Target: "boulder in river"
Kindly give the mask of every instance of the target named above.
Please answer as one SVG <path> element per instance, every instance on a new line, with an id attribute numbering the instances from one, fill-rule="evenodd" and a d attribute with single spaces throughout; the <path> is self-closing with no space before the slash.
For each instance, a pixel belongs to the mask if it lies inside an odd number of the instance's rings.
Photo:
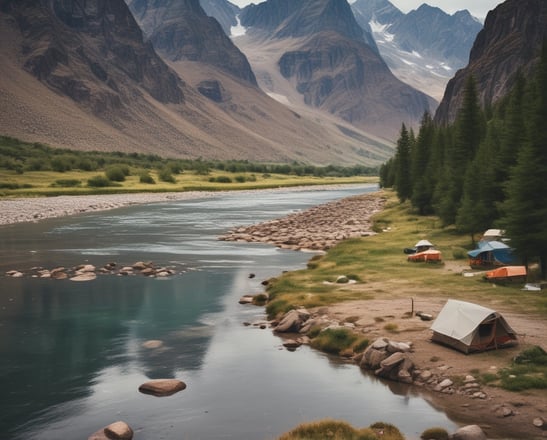
<path id="1" fill-rule="evenodd" d="M 157 379 L 145 383 L 140 386 L 139 390 L 141 393 L 153 395 L 159 397 L 163 397 L 172 395 L 186 388 L 186 384 L 180 380 L 172 379 Z"/>
<path id="2" fill-rule="evenodd" d="M 88 440 L 132 440 L 134 433 L 130 426 L 126 423 L 122 421 L 117 421 L 96 432 L 89 437 L 88 436 Z"/>

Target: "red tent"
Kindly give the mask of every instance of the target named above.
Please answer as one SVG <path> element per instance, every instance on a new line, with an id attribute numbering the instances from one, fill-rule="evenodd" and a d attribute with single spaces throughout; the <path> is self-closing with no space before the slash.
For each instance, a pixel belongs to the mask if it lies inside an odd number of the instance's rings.
<path id="1" fill-rule="evenodd" d="M 440 251 L 431 249 L 425 251 L 414 254 L 408 256 L 407 260 L 415 262 L 438 262 L 442 260 L 442 255 Z"/>

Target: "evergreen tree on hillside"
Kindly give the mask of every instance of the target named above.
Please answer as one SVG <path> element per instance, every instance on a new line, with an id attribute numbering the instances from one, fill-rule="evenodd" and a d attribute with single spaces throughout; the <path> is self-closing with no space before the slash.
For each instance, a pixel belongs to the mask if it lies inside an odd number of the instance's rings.
<path id="1" fill-rule="evenodd" d="M 397 148 L 395 158 L 395 164 L 396 168 L 395 177 L 395 185 L 397 194 L 400 201 L 404 202 L 409 199 L 412 193 L 411 180 L 411 137 L 404 123 L 402 125 L 400 136 L 397 142 Z"/>
<path id="2" fill-rule="evenodd" d="M 496 171 L 494 165 L 497 155 L 499 140 L 500 124 L 495 121 L 490 122 L 486 138 L 481 144 L 475 157 L 467 169 L 464 182 L 463 195 L 456 219 L 456 227 L 463 232 L 469 232 L 473 241 L 476 233 L 490 228 L 499 215 L 497 207 L 497 196 L 498 184 L 495 179 Z"/>
<path id="3" fill-rule="evenodd" d="M 518 254 L 522 256 L 525 263 L 531 258 L 538 257 L 540 261 L 542 278 L 547 279 L 547 187 L 545 180 L 547 172 L 547 43 L 543 43 L 542 54 L 536 79 L 532 85 L 529 100 L 531 107 L 528 129 L 528 140 L 523 146 L 519 153 L 517 163 L 513 169 L 507 187 L 507 199 L 504 205 L 505 216 L 502 221 Z"/>
<path id="4" fill-rule="evenodd" d="M 411 153 L 411 169 L 412 191 L 411 198 L 412 204 L 418 211 L 420 215 L 431 214 L 433 210 L 432 205 L 433 191 L 436 180 L 436 164 L 432 163 L 434 158 L 432 153 L 432 149 L 435 133 L 435 128 L 430 114 L 427 111 L 423 116 L 418 135 Z"/>
<path id="5" fill-rule="evenodd" d="M 443 178 L 449 180 L 440 182 L 442 190 L 436 192 L 441 195 L 438 204 L 438 213 L 445 224 L 451 224 L 455 222 L 458 209 L 462 200 L 464 178 L 468 166 L 477 152 L 484 133 L 485 122 L 483 114 L 479 106 L 475 82 L 472 76 L 469 76 L 466 82 L 462 106 L 457 115 L 454 127 L 454 142 L 446 157 L 447 172 Z"/>

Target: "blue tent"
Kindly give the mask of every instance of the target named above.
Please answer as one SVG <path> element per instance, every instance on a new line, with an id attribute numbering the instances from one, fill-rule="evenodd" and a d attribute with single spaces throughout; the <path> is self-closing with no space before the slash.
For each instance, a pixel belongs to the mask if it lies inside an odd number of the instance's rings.
<path id="1" fill-rule="evenodd" d="M 512 249 L 504 243 L 497 241 L 480 241 L 477 248 L 468 252 L 471 266 L 500 266 L 513 264 L 515 261 L 514 255 L 512 253 Z"/>

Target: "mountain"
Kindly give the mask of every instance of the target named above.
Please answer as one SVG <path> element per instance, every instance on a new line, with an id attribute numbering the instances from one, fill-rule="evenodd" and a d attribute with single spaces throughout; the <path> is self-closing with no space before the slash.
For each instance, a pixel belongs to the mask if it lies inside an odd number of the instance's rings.
<path id="1" fill-rule="evenodd" d="M 238 22 L 237 18 L 240 12 L 240 8 L 236 5 L 226 0 L 200 0 L 200 4 L 207 16 L 215 18 L 222 27 L 226 35 L 230 37 L 232 27 L 238 26 Z"/>
<path id="2" fill-rule="evenodd" d="M 387 0 L 358 0 L 351 5 L 356 20 L 363 29 L 370 29 L 370 23 L 371 21 L 382 24 L 390 24 L 395 23 L 404 16 L 404 13 Z"/>
<path id="3" fill-rule="evenodd" d="M 458 71 L 448 84 L 442 101 L 435 115 L 435 122 L 446 123 L 453 121 L 463 99 L 463 91 L 466 79 L 471 74 L 475 79 L 481 105 L 486 108 L 508 93 L 513 86 L 518 70 L 527 77 L 539 60 L 541 46 L 547 37 L 547 3 L 543 0 L 506 0 L 487 15 L 483 30 L 478 34 L 471 50 L 469 63 L 465 68 Z"/>
<path id="4" fill-rule="evenodd" d="M 149 153 L 172 157 L 219 159 L 243 159 L 274 162 L 295 161 L 318 164 L 379 164 L 393 153 L 393 146 L 338 120 L 321 119 L 287 108 L 271 99 L 250 82 L 215 66 L 201 61 L 180 60 L 169 66 L 156 53 L 151 43 L 144 42 L 143 33 L 123 0 L 0 0 L 0 107 L 9 110 L 0 112 L 0 133 L 27 141 L 47 143 L 53 146 L 76 149 Z M 195 14 L 205 13 L 197 8 Z"/>
<path id="5" fill-rule="evenodd" d="M 362 28 L 371 30 L 381 54 L 395 75 L 402 80 L 440 100 L 447 82 L 457 70 L 467 64 L 470 50 L 476 35 L 482 29 L 482 24 L 470 15 L 468 11 L 459 11 L 450 16 L 440 9 L 423 4 L 417 9 L 404 14 L 387 0 L 357 0 L 351 7 Z"/>
<path id="6" fill-rule="evenodd" d="M 219 68 L 237 77 L 256 85 L 256 78 L 246 58 L 227 36 L 217 20 L 207 16 L 201 7 L 199 0 L 127 0 L 128 5 L 147 37 L 152 43 L 155 49 L 168 59 L 172 61 L 184 60 L 199 61 Z"/>
<path id="7" fill-rule="evenodd" d="M 245 35 L 233 39 L 251 62 L 260 86 L 272 96 L 292 106 L 304 105 L 319 109 L 341 118 L 359 128 L 389 139 L 397 137 L 402 121 L 412 126 L 417 123 L 425 110 L 432 109 L 435 103 L 431 98 L 398 80 L 391 72 L 376 50 L 365 42 L 364 32 L 356 22 L 350 7 L 346 1 L 332 0 L 269 0 L 262 3 L 245 7 L 240 16 L 241 24 L 246 27 Z"/>

